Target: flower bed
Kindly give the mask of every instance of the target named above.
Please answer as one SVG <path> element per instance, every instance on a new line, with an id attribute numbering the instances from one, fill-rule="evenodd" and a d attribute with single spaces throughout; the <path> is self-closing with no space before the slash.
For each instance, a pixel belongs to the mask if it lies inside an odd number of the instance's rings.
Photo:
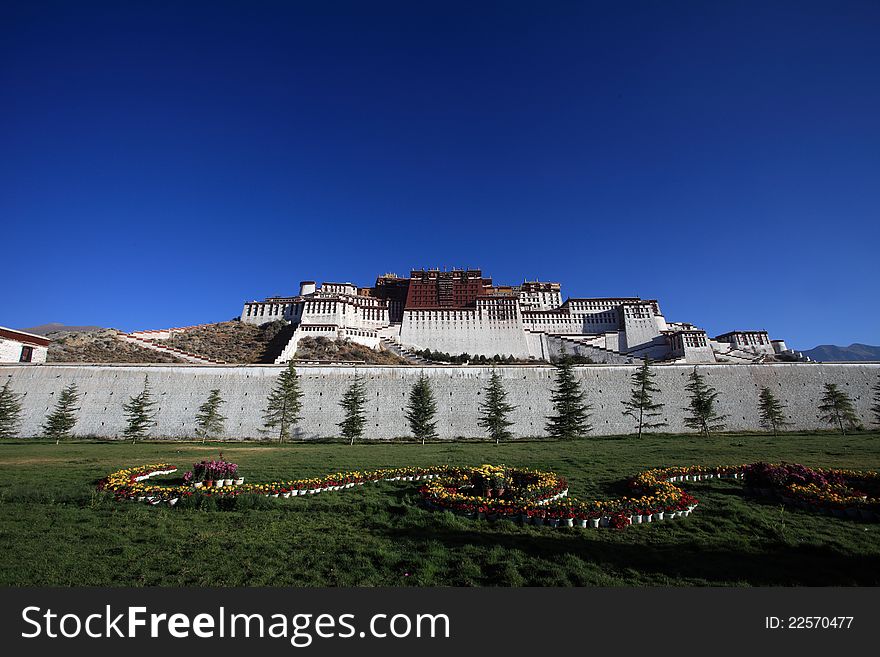
<path id="1" fill-rule="evenodd" d="M 150 477 L 175 472 L 176 468 L 168 464 L 160 463 L 117 471 L 99 482 L 99 489 L 112 493 L 118 500 L 135 500 L 156 503 L 166 502 L 175 505 L 180 498 L 198 495 L 228 498 L 243 495 L 264 495 L 272 497 L 287 497 L 314 494 L 383 481 L 413 481 L 432 478 L 449 470 L 445 465 L 435 468 L 403 468 L 368 471 L 339 472 L 315 478 L 265 483 L 243 483 L 220 487 L 197 487 L 198 482 L 189 477 L 190 482 L 175 486 L 145 483 Z"/>
<path id="2" fill-rule="evenodd" d="M 871 521 L 880 520 L 880 477 L 877 473 L 842 470 L 812 469 L 797 465 L 759 463 L 739 466 L 706 467 L 702 466 L 659 468 L 641 472 L 629 482 L 630 494 L 614 500 L 579 500 L 569 497 L 566 479 L 551 472 L 501 466 L 404 468 L 341 472 L 314 478 L 264 483 L 245 483 L 239 478 L 221 488 L 198 487 L 195 465 L 184 485 L 161 485 L 147 481 L 150 477 L 176 472 L 176 467 L 162 463 L 116 471 L 100 482 L 99 488 L 113 494 L 116 499 L 175 505 L 181 499 L 199 495 L 228 499 L 243 495 L 255 495 L 286 498 L 340 490 L 383 481 L 427 481 L 418 489 L 427 508 L 452 512 L 472 518 L 495 520 L 505 519 L 538 526 L 595 528 L 602 527 L 622 528 L 630 525 L 665 521 L 687 516 L 697 507 L 698 501 L 676 483 L 717 479 L 743 480 L 748 492 L 777 497 L 807 510 Z M 202 483 L 209 472 L 237 475 L 237 467 L 221 460 L 203 462 Z"/>
<path id="3" fill-rule="evenodd" d="M 841 517 L 857 518 L 868 521 L 880 521 L 880 475 L 875 472 L 861 472 L 849 470 L 810 468 L 797 464 L 773 464 L 760 462 L 744 467 L 744 481 L 748 494 L 776 500 L 814 512 Z"/>

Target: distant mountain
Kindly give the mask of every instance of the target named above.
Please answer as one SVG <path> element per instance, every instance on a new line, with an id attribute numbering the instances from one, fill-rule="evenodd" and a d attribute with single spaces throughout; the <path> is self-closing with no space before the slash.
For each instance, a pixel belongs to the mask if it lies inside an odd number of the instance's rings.
<path id="1" fill-rule="evenodd" d="M 880 346 L 876 346 L 854 343 L 847 347 L 843 347 L 834 345 L 820 345 L 811 350 L 803 351 L 804 355 L 808 356 L 815 361 L 824 362 L 847 361 L 880 361 Z"/>
<path id="2" fill-rule="evenodd" d="M 61 323 L 49 323 L 33 327 L 17 329 L 37 335 L 46 335 L 50 333 L 57 332 L 79 333 L 83 332 L 98 331 L 104 327 L 92 326 L 68 326 Z"/>

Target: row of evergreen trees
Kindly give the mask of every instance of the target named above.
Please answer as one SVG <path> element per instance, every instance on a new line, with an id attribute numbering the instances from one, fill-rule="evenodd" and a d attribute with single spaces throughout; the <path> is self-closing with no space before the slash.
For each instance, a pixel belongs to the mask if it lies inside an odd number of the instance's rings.
<path id="1" fill-rule="evenodd" d="M 586 393 L 575 375 L 571 358 L 563 357 L 556 365 L 556 377 L 551 399 L 553 413 L 547 419 L 545 430 L 550 437 L 564 439 L 584 437 L 593 429 L 590 420 L 592 406 L 586 402 Z M 268 397 L 263 417 L 263 431 L 284 442 L 301 418 L 303 394 L 294 365 L 290 363 L 279 376 Z M 663 404 L 655 401 L 654 396 L 659 390 L 654 380 L 656 375 L 647 360 L 633 375 L 630 399 L 622 402 L 624 416 L 632 418 L 637 435 L 667 426 L 663 416 Z M 706 436 L 724 429 L 726 417 L 717 411 L 719 392 L 708 384 L 695 367 L 689 376 L 685 425 Z M 512 436 L 510 414 L 517 408 L 509 403 L 501 376 L 493 370 L 480 406 L 478 424 L 497 443 Z M 436 437 L 436 402 L 428 377 L 422 374 L 411 388 L 406 409 L 406 418 L 413 436 L 422 441 Z M 155 420 L 157 403 L 153 398 L 149 380 L 145 375 L 143 390 L 122 405 L 127 422 L 124 436 L 134 441 L 148 437 Z M 339 424 L 340 434 L 352 443 L 364 435 L 366 424 L 366 381 L 356 376 L 339 401 L 346 417 Z M 818 407 L 820 419 L 844 433 L 860 426 L 852 399 L 835 384 L 825 384 L 823 396 Z M 44 436 L 57 441 L 73 436 L 80 395 L 74 383 L 64 388 L 43 426 Z M 196 414 L 196 433 L 203 441 L 223 435 L 226 417 L 221 414 L 223 400 L 219 389 L 213 389 Z M 12 391 L 8 379 L 0 391 L 0 439 L 17 436 L 21 412 L 20 396 Z M 776 434 L 790 424 L 785 417 L 785 404 L 764 386 L 759 394 L 758 411 L 762 426 Z M 873 423 L 880 425 L 880 382 L 879 378 L 873 389 Z"/>
<path id="2" fill-rule="evenodd" d="M 472 356 L 466 352 L 458 355 L 452 355 L 448 353 L 427 349 L 417 350 L 412 353 L 429 361 L 457 364 L 465 364 L 469 363 L 480 364 L 490 364 L 513 363 L 517 362 L 513 355 L 502 356 L 498 354 L 488 358 L 484 355 L 476 355 Z"/>

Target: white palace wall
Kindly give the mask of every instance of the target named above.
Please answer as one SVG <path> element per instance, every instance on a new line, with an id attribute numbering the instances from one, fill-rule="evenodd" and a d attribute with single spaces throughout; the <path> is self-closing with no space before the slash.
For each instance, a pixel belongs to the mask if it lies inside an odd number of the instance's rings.
<path id="1" fill-rule="evenodd" d="M 36 365 L 0 364 L 0 386 L 11 376 L 11 389 L 24 395 L 22 436 L 36 436 L 64 385 L 76 383 L 82 396 L 76 435 L 117 438 L 126 427 L 121 405 L 142 389 L 146 374 L 158 404 L 157 423 L 151 435 L 156 438 L 192 438 L 196 411 L 213 388 L 219 388 L 225 403 L 227 438 L 266 438 L 260 431 L 265 400 L 282 366 L 124 365 Z M 403 412 L 410 389 L 421 372 L 429 377 L 437 402 L 437 428 L 441 438 L 482 436 L 476 421 L 491 367 L 393 367 L 305 366 L 298 368 L 305 397 L 298 438 L 305 439 L 334 436 L 343 415 L 338 402 L 354 375 L 364 376 L 367 386 L 367 439 L 385 439 L 410 435 Z M 718 388 L 720 411 L 728 415 L 728 430 L 759 430 L 757 404 L 760 387 L 767 386 L 788 405 L 786 412 L 794 431 L 827 428 L 818 421 L 816 407 L 825 383 L 836 383 L 852 397 L 863 424 L 870 426 L 871 387 L 880 375 L 880 364 L 790 364 L 712 365 L 698 366 L 709 384 Z M 577 366 L 576 371 L 593 406 L 594 435 L 621 435 L 632 431 L 632 422 L 621 414 L 621 401 L 629 395 L 633 365 Z M 512 414 L 514 432 L 520 437 L 544 435 L 544 417 L 551 412 L 549 400 L 555 369 L 546 366 L 498 367 L 512 403 L 519 407 Z M 661 390 L 655 399 L 665 404 L 669 432 L 688 432 L 683 423 L 687 377 L 694 367 L 689 365 L 656 366 L 657 382 Z"/>
<path id="2" fill-rule="evenodd" d="M 490 357 L 496 354 L 503 356 L 513 355 L 518 358 L 529 358 L 529 346 L 519 315 L 505 319 L 495 319 L 482 312 L 468 309 L 453 309 L 448 310 L 408 310 L 404 312 L 400 335 L 400 343 L 416 349 L 428 348 L 454 355 L 465 353 Z"/>

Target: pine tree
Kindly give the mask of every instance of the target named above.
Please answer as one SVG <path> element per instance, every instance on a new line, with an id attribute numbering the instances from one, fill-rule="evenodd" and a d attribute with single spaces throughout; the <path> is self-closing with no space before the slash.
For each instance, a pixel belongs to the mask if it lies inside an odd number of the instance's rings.
<path id="1" fill-rule="evenodd" d="M 428 378 L 422 373 L 417 381 L 413 386 L 410 393 L 406 415 L 412 432 L 417 439 L 421 439 L 423 445 L 427 439 L 436 437 L 436 421 L 433 421 L 436 414 L 436 404 Z"/>
<path id="2" fill-rule="evenodd" d="M 354 381 L 350 384 L 340 403 L 345 412 L 345 419 L 338 424 L 344 437 L 349 439 L 352 446 L 356 438 L 362 438 L 366 421 L 365 407 L 366 399 L 366 384 L 363 378 L 357 376 Z"/>
<path id="3" fill-rule="evenodd" d="M 653 393 L 659 392 L 659 388 L 653 383 L 656 374 L 650 370 L 650 360 L 646 359 L 642 366 L 631 376 L 633 384 L 630 400 L 621 402 L 626 409 L 622 415 L 631 417 L 637 422 L 638 436 L 640 438 L 644 429 L 660 428 L 668 425 L 666 421 L 651 422 L 653 419 L 662 416 L 661 410 L 665 404 L 653 402 Z"/>
<path id="4" fill-rule="evenodd" d="M 23 396 L 11 390 L 11 378 L 9 378 L 0 390 L 0 438 L 13 438 L 17 436 L 21 421 L 21 412 L 22 410 L 20 401 Z"/>
<path id="5" fill-rule="evenodd" d="M 769 388 L 762 387 L 759 398 L 759 412 L 760 422 L 762 426 L 773 431 L 774 436 L 778 436 L 778 430 L 783 427 L 792 424 L 785 419 L 784 410 L 786 407 L 782 402 L 775 397 Z"/>
<path id="6" fill-rule="evenodd" d="M 839 390 L 836 384 L 825 384 L 824 388 L 825 392 L 818 408 L 822 414 L 818 418 L 827 423 L 838 427 L 842 435 L 846 435 L 846 430 L 857 427 L 859 423 L 852 401 L 845 391 Z"/>
<path id="7" fill-rule="evenodd" d="M 57 444 L 63 439 L 67 439 L 73 436 L 72 431 L 77 421 L 76 411 L 81 410 L 76 405 L 79 400 L 79 396 L 76 384 L 70 384 L 63 389 L 54 410 L 48 417 L 43 427 L 44 435 L 49 438 L 54 438 Z"/>
<path id="8" fill-rule="evenodd" d="M 123 435 L 135 442 L 148 436 L 150 428 L 154 422 L 157 402 L 153 400 L 147 374 L 144 380 L 144 387 L 141 393 L 130 398 L 128 402 L 122 406 L 127 419 L 128 423 Z"/>
<path id="9" fill-rule="evenodd" d="M 697 372 L 696 366 L 689 376 L 690 382 L 685 388 L 690 394 L 690 407 L 683 409 L 691 414 L 684 419 L 686 426 L 695 429 L 709 437 L 711 431 L 724 430 L 726 415 L 719 415 L 716 409 L 716 401 L 719 395 L 715 388 L 706 384 L 703 376 Z"/>
<path id="10" fill-rule="evenodd" d="M 555 387 L 552 392 L 551 401 L 555 413 L 547 418 L 546 430 L 551 437 L 562 439 L 572 439 L 581 437 L 593 429 L 589 422 L 591 406 L 585 403 L 585 394 L 580 383 L 576 380 L 571 360 L 564 351 L 555 366 L 556 370 L 556 378 Z"/>
<path id="11" fill-rule="evenodd" d="M 203 443 L 209 438 L 214 438 L 221 435 L 224 431 L 224 423 L 227 418 L 219 412 L 220 406 L 225 402 L 222 398 L 219 389 L 212 389 L 205 403 L 200 406 L 196 418 L 196 435 L 202 438 Z"/>
<path id="12" fill-rule="evenodd" d="M 873 416 L 875 425 L 880 425 L 880 376 L 879 376 L 873 388 L 873 403 L 870 410 Z"/>
<path id="13" fill-rule="evenodd" d="M 286 369 L 279 375 L 275 386 L 269 395 L 264 413 L 264 427 L 266 431 L 277 429 L 279 442 L 283 442 L 285 438 L 289 438 L 291 427 L 301 419 L 300 413 L 302 408 L 302 392 L 294 365 L 291 360 Z"/>
<path id="14" fill-rule="evenodd" d="M 508 440 L 513 434 L 507 429 L 514 424 L 506 418 L 516 407 L 506 402 L 507 395 L 500 374 L 493 368 L 490 380 L 485 390 L 486 397 L 485 402 L 480 405 L 481 416 L 478 421 L 479 426 L 486 429 L 491 438 L 498 444 L 502 440 Z"/>

